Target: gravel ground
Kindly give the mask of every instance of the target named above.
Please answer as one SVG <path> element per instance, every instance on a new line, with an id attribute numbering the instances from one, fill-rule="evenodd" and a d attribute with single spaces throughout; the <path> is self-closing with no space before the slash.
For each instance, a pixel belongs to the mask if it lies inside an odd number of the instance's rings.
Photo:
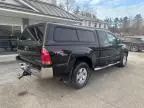
<path id="1" fill-rule="evenodd" d="M 0 64 L 0 108 L 144 108 L 144 57 L 144 53 L 130 53 L 128 62 L 128 66 L 124 68 L 113 67 L 103 70 L 97 72 L 93 72 L 92 75 L 91 79 L 89 83 L 85 88 L 78 90 L 76 90 L 50 77 L 50 78 L 44 80 L 36 78 L 37 77 L 27 77 L 20 80 L 17 79 L 17 73 L 21 71 L 16 63 L 4 64 Z"/>

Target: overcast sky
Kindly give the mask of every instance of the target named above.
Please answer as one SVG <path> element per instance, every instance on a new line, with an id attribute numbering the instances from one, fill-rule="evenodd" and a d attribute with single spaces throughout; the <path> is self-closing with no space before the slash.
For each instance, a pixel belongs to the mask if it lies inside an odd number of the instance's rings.
<path id="1" fill-rule="evenodd" d="M 88 7 L 89 10 L 93 10 L 94 12 L 96 10 L 97 17 L 101 19 L 104 19 L 108 17 L 113 17 L 111 18 L 118 17 L 125 17 L 123 16 L 133 17 L 137 14 L 141 14 L 144 15 L 144 0 L 77 0 L 77 5 L 78 3 L 80 7 L 81 6 Z M 92 2 L 89 2 L 90 1 Z"/>

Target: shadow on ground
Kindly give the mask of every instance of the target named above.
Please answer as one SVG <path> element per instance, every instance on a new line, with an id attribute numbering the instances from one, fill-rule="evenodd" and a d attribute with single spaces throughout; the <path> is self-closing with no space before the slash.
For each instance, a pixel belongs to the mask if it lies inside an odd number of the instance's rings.
<path id="1" fill-rule="evenodd" d="M 107 86 L 111 86 L 110 83 L 110 82 L 114 82 L 116 80 L 120 77 L 119 71 L 123 70 L 122 69 L 114 66 L 103 70 L 92 72 L 90 80 L 87 86 L 79 90 L 77 90 L 71 87 L 72 86 L 68 84 L 64 84 L 64 83 L 53 78 L 43 79 L 34 79 L 29 81 L 29 79 L 25 81 L 22 81 L 21 88 L 23 88 L 21 92 L 27 91 L 26 93 L 26 95 L 28 91 L 30 95 L 31 94 L 42 98 L 47 97 L 45 98 L 49 97 L 54 98 L 63 97 L 69 94 L 72 94 L 81 91 L 83 91 L 94 88 L 96 92 L 100 91 L 105 88 L 105 83 L 107 82 L 104 82 L 108 80 L 110 81 Z M 110 79 L 109 80 L 109 76 L 113 74 L 116 78 Z M 115 75 L 114 74 L 118 74 L 117 76 Z M 104 84 L 102 84 L 103 82 Z"/>

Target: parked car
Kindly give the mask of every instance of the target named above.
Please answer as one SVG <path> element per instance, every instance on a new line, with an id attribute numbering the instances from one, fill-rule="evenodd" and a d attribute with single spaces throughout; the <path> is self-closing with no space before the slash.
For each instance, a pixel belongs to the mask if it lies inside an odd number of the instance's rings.
<path id="1" fill-rule="evenodd" d="M 144 50 L 144 36 L 128 36 L 130 37 L 125 37 L 124 40 L 124 42 L 127 46 L 130 51 L 137 52 Z"/>
<path id="2" fill-rule="evenodd" d="M 21 67 L 24 71 L 22 75 L 18 78 L 22 78 L 23 76 L 30 75 L 34 73 L 41 73 L 41 74 L 50 72 L 50 69 L 53 73 L 53 76 L 65 76 L 69 79 L 67 81 L 73 85 L 73 87 L 77 88 L 81 88 L 85 86 L 88 82 L 89 78 L 90 78 L 91 70 L 98 70 L 106 68 L 115 65 L 123 67 L 127 65 L 128 50 L 121 40 L 117 38 L 114 34 L 109 31 L 101 29 L 90 28 L 82 27 L 71 25 L 67 25 L 52 23 L 43 23 L 35 25 L 29 26 L 24 30 L 24 31 L 19 38 L 18 45 L 18 53 L 17 60 L 21 62 Z"/>

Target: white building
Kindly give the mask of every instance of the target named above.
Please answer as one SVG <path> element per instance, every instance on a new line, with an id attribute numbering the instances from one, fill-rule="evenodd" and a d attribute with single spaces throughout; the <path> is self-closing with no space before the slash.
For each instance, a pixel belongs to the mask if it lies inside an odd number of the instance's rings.
<path id="1" fill-rule="evenodd" d="M 48 3 L 40 1 L 36 0 L 0 0 L 0 53 L 4 48 L 5 50 L 9 49 L 10 46 L 10 49 L 12 45 L 11 44 L 9 41 L 9 39 L 16 39 L 17 36 L 22 32 L 24 28 L 28 25 L 34 24 L 46 21 L 51 22 L 58 22 L 68 24 L 75 24 L 80 23 L 80 19 L 75 16 L 72 14 L 56 6 L 56 0 L 47 0 Z"/>
<path id="2" fill-rule="evenodd" d="M 108 29 L 108 23 L 107 23 L 104 21 L 100 20 L 96 18 L 97 19 L 87 17 L 85 16 L 78 15 L 79 17 L 82 21 L 81 25 L 84 26 L 86 26 L 98 28 Z"/>
<path id="3" fill-rule="evenodd" d="M 0 0 L 0 25 L 14 25 L 21 26 L 23 30 L 23 27 L 28 24 L 33 24 L 46 21 L 54 22 L 69 23 L 78 23 L 79 21 L 79 19 L 73 15 L 65 11 L 54 5 L 45 3 L 43 2 L 39 2 L 36 0 Z M 51 3 L 55 4 L 56 2 L 56 0 L 49 0 L 49 3 Z"/>

